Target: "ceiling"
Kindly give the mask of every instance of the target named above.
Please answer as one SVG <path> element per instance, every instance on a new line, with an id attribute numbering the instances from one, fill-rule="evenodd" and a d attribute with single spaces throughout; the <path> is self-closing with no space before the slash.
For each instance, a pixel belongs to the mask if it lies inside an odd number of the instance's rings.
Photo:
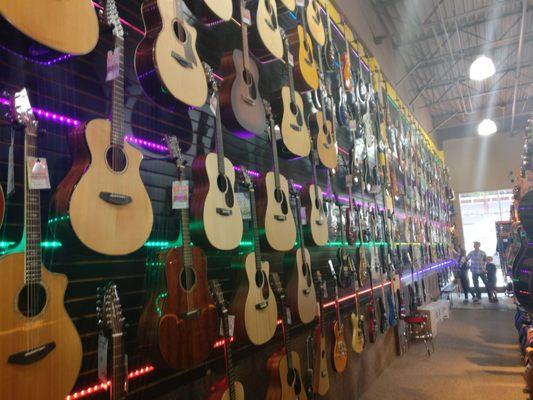
<path id="1" fill-rule="evenodd" d="M 378 45 L 386 40 L 391 41 L 395 51 L 405 65 L 406 72 L 394 85 L 409 85 L 412 96 L 406 102 L 428 108 L 438 143 L 451 138 L 475 133 L 475 127 L 482 118 L 491 117 L 497 122 L 499 130 L 515 134 L 523 131 L 528 114 L 533 110 L 533 6 L 533 0 L 368 0 L 377 15 L 381 26 L 373 30 L 374 42 Z M 468 76 L 469 67 L 473 60 L 482 53 L 491 57 L 496 67 L 496 75 L 482 82 L 471 81 Z"/>

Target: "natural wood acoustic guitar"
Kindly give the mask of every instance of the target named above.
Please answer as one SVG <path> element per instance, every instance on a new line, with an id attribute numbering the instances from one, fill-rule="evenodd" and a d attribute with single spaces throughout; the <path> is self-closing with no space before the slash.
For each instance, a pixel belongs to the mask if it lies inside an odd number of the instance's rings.
<path id="1" fill-rule="evenodd" d="M 293 73 L 294 63 L 294 59 L 290 49 L 290 44 L 288 38 L 284 35 L 285 57 L 285 66 L 287 71 L 288 81 L 288 85 L 283 86 L 280 91 L 274 93 L 273 98 L 271 102 L 276 122 L 280 127 L 281 138 L 276 140 L 282 157 L 286 158 L 301 157 L 308 157 L 311 146 L 311 141 L 304 111 L 304 104 L 301 95 L 295 90 Z"/>
<path id="2" fill-rule="evenodd" d="M 302 203 L 306 211 L 306 227 L 304 231 L 307 240 L 314 246 L 324 246 L 327 244 L 329 232 L 328 229 L 327 218 L 324 209 L 323 196 L 321 188 L 318 184 L 316 168 L 317 158 L 317 154 L 312 146 L 310 157 L 312 165 L 312 175 L 313 181 L 304 188 L 303 193 L 303 199 Z"/>
<path id="3" fill-rule="evenodd" d="M 220 284 L 217 280 L 211 280 L 209 284 L 212 296 L 216 305 L 221 320 L 224 343 L 225 358 L 226 372 L 226 377 L 215 384 L 215 389 L 209 398 L 209 400 L 245 400 L 244 388 L 241 382 L 237 381 L 234 375 L 232 350 L 229 320 L 229 314 Z"/>
<path id="4" fill-rule="evenodd" d="M 16 0 L 0 0 L 0 15 L 8 22 L 30 39 L 58 52 L 76 55 L 83 55 L 92 51 L 98 42 L 99 34 L 98 18 L 91 0 L 57 0 L 53 1 L 29 0 L 20 1 Z M 17 41 L 12 37 L 6 37 L 5 45 L 12 47 Z"/>
<path id="5" fill-rule="evenodd" d="M 269 377 L 269 381 L 265 398 L 267 400 L 307 400 L 307 396 L 302 378 L 300 358 L 298 353 L 292 350 L 290 334 L 290 326 L 292 323 L 288 317 L 287 309 L 285 301 L 285 294 L 279 277 L 277 273 L 271 273 L 270 278 L 271 284 L 280 304 L 280 309 L 283 323 L 284 343 L 284 349 L 280 352 L 274 353 L 267 361 L 267 370 Z"/>
<path id="6" fill-rule="evenodd" d="M 325 291 L 324 288 L 325 283 L 322 278 L 320 271 L 315 271 L 315 279 L 316 289 L 318 293 L 318 322 L 315 330 L 314 349 L 315 356 L 314 360 L 313 377 L 313 392 L 322 396 L 326 395 L 329 390 L 330 385 L 328 369 L 327 353 L 326 348 L 325 327 L 323 313 L 323 304 Z"/>
<path id="7" fill-rule="evenodd" d="M 12 252 L 0 258 L 0 273 L 2 277 L 0 332 L 0 392 L 5 399 L 31 399 L 54 400 L 63 399 L 68 395 L 78 376 L 82 358 L 82 345 L 77 331 L 65 308 L 63 300 L 67 284 L 66 276 L 50 272 L 43 266 L 41 258 L 41 222 L 40 191 L 30 186 L 28 169 L 35 170 L 38 162 L 37 153 L 37 122 L 34 117 L 25 89 L 15 94 L 12 102 L 15 121 L 25 126 L 24 162 L 24 230 L 21 242 Z"/>
<path id="8" fill-rule="evenodd" d="M 333 339 L 334 341 L 332 345 L 332 360 L 333 366 L 336 372 L 341 373 L 345 370 L 348 358 L 348 350 L 345 339 L 344 332 L 344 323 L 341 316 L 340 310 L 338 290 L 338 282 L 336 273 L 331 260 L 328 260 L 329 267 L 334 280 L 335 302 L 336 319 L 333 323 Z"/>
<path id="9" fill-rule="evenodd" d="M 326 39 L 326 35 L 323 22 L 321 15 L 321 8 L 317 0 L 307 0 L 307 4 L 305 10 L 308 23 L 308 29 L 311 35 L 317 44 L 317 45 L 322 46 L 325 44 Z"/>
<path id="10" fill-rule="evenodd" d="M 186 20 L 183 8 L 183 0 L 145 0 L 142 5 L 141 10 L 146 32 L 143 39 L 139 42 L 135 52 L 135 68 L 138 79 L 145 93 L 159 105 L 169 108 L 200 107 L 204 105 L 207 99 L 208 91 L 205 72 L 201 61 L 197 53 L 196 44 L 197 31 Z"/>
<path id="11" fill-rule="evenodd" d="M 207 261 L 204 253 L 200 247 L 190 245 L 191 241 L 189 226 L 189 208 L 180 209 L 182 246 L 173 248 L 164 255 L 167 296 L 162 308 L 163 314 L 159 322 L 158 337 L 159 346 L 162 357 L 169 366 L 177 370 L 185 369 L 204 361 L 209 355 L 216 337 L 217 314 L 209 293 L 207 278 Z M 176 138 L 167 136 L 167 144 L 171 157 L 175 159 L 178 170 L 178 182 L 184 182 L 184 165 L 181 152 Z"/>
<path id="12" fill-rule="evenodd" d="M 210 104 L 215 117 L 215 129 L 216 151 L 197 156 L 193 161 L 192 167 L 194 186 L 191 202 L 191 211 L 194 222 L 191 227 L 193 240 L 205 246 L 221 250 L 229 250 L 237 248 L 242 238 L 243 226 L 241 211 L 238 203 L 235 198 L 234 188 L 235 182 L 235 172 L 232 162 L 224 156 L 223 137 L 220 109 L 218 85 L 211 73 L 210 67 L 205 69 L 210 73 L 210 81 L 212 89 Z"/>
<path id="13" fill-rule="evenodd" d="M 125 141 L 124 122 L 124 34 L 114 0 L 108 0 L 106 8 L 106 16 L 108 23 L 112 26 L 115 39 L 115 53 L 118 74 L 112 82 L 112 120 L 95 119 L 74 130 L 70 136 L 71 153 L 76 156 L 70 170 L 58 187 L 52 201 L 57 214 L 69 216 L 70 225 L 81 242 L 90 249 L 106 255 L 121 255 L 130 253 L 138 249 L 144 244 L 151 232 L 153 221 L 153 214 L 151 202 L 140 175 L 141 152 Z"/>
<path id="14" fill-rule="evenodd" d="M 269 103 L 265 101 L 265 107 L 268 118 L 273 161 L 273 171 L 269 171 L 261 177 L 258 183 L 258 210 L 259 226 L 261 233 L 262 244 L 276 251 L 288 251 L 293 248 L 296 238 L 296 227 L 290 203 L 288 182 L 286 178 L 280 173 L 276 139 L 275 124 Z"/>
<path id="15" fill-rule="evenodd" d="M 284 49 L 282 37 L 282 29 L 278 22 L 278 12 L 276 4 L 276 0 L 258 0 L 255 12 L 255 23 L 252 30 L 252 44 L 251 49 L 255 56 L 262 61 L 282 60 L 284 55 Z"/>
<path id="16" fill-rule="evenodd" d="M 224 78 L 220 91 L 220 106 L 225 127 L 240 137 L 246 137 L 263 134 L 266 127 L 266 120 L 263 102 L 258 88 L 259 80 L 259 70 L 256 64 L 250 57 L 248 37 L 248 27 L 251 17 L 244 0 L 240 0 L 241 25 L 242 49 L 235 49 L 231 52 L 226 53 L 221 59 L 221 68 Z"/>
<path id="17" fill-rule="evenodd" d="M 235 315 L 235 335 L 238 340 L 250 342 L 255 345 L 260 345 L 265 343 L 273 337 L 277 326 L 277 305 L 268 277 L 270 267 L 268 261 L 262 261 L 259 234 L 258 219 L 256 209 L 255 192 L 254 185 L 245 167 L 241 166 L 241 170 L 250 192 L 250 205 L 252 218 L 254 251 L 243 257 L 241 276 L 233 299 L 229 309 L 232 315 Z"/>

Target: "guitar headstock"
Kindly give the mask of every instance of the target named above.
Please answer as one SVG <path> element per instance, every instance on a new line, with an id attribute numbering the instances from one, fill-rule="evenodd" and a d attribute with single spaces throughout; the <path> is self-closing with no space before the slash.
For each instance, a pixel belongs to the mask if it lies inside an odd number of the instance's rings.
<path id="1" fill-rule="evenodd" d="M 332 259 L 328 259 L 328 264 L 330 271 L 331 275 L 332 275 L 334 280 L 337 281 L 337 275 L 335 269 L 331 260 Z"/>
<path id="2" fill-rule="evenodd" d="M 165 139 L 170 156 L 175 159 L 176 165 L 178 169 L 180 180 L 184 174 L 184 170 L 185 162 L 179 144 L 179 142 L 176 136 L 165 135 Z"/>
<path id="3" fill-rule="evenodd" d="M 97 315 L 99 324 L 102 329 L 109 330 L 112 335 L 120 335 L 124 334 L 124 319 L 122 315 L 122 311 L 116 285 L 112 282 L 109 282 L 103 287 L 98 288 Z"/>
<path id="4" fill-rule="evenodd" d="M 293 179 L 289 179 L 287 180 L 288 182 L 289 194 L 294 197 L 298 197 L 299 196 L 299 192 L 298 191 L 295 187 L 295 185 Z"/>
<path id="5" fill-rule="evenodd" d="M 106 3 L 105 12 L 106 20 L 107 24 L 113 28 L 113 36 L 123 39 L 124 37 L 124 32 L 123 27 L 121 23 L 116 5 L 115 0 L 107 0 Z"/>
<path id="6" fill-rule="evenodd" d="M 246 167 L 244 166 L 240 166 L 240 169 L 242 173 L 244 181 L 244 184 L 248 187 L 251 192 L 252 190 L 253 192 L 254 188 L 253 182 L 249 173 Z"/>
<path id="7" fill-rule="evenodd" d="M 270 274 L 269 278 L 271 286 L 274 292 L 282 302 L 285 298 L 285 292 L 282 285 L 281 280 L 278 273 L 274 272 Z"/>
<path id="8" fill-rule="evenodd" d="M 14 121 L 26 127 L 27 128 L 37 130 L 37 121 L 35 118 L 29 99 L 27 91 L 24 87 L 21 91 L 15 92 L 12 98 L 12 116 Z"/>
<path id="9" fill-rule="evenodd" d="M 212 298 L 218 311 L 221 316 L 227 315 L 228 311 L 221 286 L 218 280 L 214 279 L 209 282 L 209 286 Z"/>
<path id="10" fill-rule="evenodd" d="M 211 87 L 211 91 L 214 93 L 218 92 L 219 86 L 218 82 L 216 78 L 212 68 L 208 63 L 204 62 L 202 62 L 204 69 L 205 75 L 210 87 Z"/>

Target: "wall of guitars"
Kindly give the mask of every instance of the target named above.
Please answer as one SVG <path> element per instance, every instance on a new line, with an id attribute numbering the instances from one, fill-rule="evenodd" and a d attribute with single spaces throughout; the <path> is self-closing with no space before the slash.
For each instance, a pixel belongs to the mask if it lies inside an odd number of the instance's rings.
<path id="1" fill-rule="evenodd" d="M 0 83 L 5 91 L 0 100 L 4 118 L 0 128 L 0 166 L 2 226 L 0 269 L 2 276 L 0 334 L 0 393 L 7 398 L 34 399 L 113 398 L 148 398 L 178 390 L 177 398 L 242 399 L 341 398 L 347 391 L 360 393 L 396 354 L 405 351 L 403 316 L 435 297 L 449 278 L 453 194 L 445 166 L 423 132 L 341 16 L 327 0 L 233 0 L 164 0 L 51 3 L 39 1 L 13 2 L 0 0 Z"/>

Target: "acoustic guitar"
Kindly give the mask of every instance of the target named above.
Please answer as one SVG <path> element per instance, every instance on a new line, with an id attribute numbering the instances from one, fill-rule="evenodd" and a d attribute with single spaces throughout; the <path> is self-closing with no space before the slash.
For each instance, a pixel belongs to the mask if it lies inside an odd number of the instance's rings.
<path id="1" fill-rule="evenodd" d="M 296 0 L 278 0 L 278 8 L 279 12 L 286 11 L 295 11 L 296 7 Z"/>
<path id="2" fill-rule="evenodd" d="M 255 23 L 252 30 L 252 51 L 256 57 L 262 61 L 282 60 L 284 55 L 284 48 L 282 36 L 282 29 L 278 22 L 278 13 L 276 5 L 276 0 L 258 0 L 255 15 Z"/>
<path id="3" fill-rule="evenodd" d="M 320 271 L 315 271 L 315 282 L 318 294 L 318 322 L 315 331 L 315 337 L 314 342 L 315 346 L 314 351 L 315 356 L 314 360 L 313 377 L 313 392 L 322 396 L 326 395 L 329 390 L 330 385 L 328 369 L 327 353 L 326 348 L 325 329 L 323 313 L 323 304 L 325 293 L 325 283 L 322 278 Z"/>
<path id="4" fill-rule="evenodd" d="M 3 284 L 0 293 L 0 300 L 2 305 L 0 323 L 0 391 L 5 399 L 32 399 L 55 400 L 65 398 L 76 381 L 81 366 L 82 348 L 80 337 L 64 306 L 63 299 L 67 284 L 66 276 L 50 272 L 42 265 L 41 254 L 41 223 L 40 190 L 30 188 L 28 169 L 35 170 L 40 161 L 37 157 L 37 122 L 34 117 L 25 89 L 15 94 L 12 103 L 14 120 L 25 126 L 24 163 L 24 230 L 21 242 L 14 251 L 0 258 L 0 270 Z"/>
<path id="5" fill-rule="evenodd" d="M 241 211 L 234 192 L 235 174 L 233 164 L 224 156 L 223 137 L 220 109 L 218 85 L 213 76 L 210 68 L 207 69 L 212 90 L 210 105 L 215 117 L 215 128 L 216 152 L 200 155 L 193 160 L 192 167 L 193 179 L 195 183 L 191 201 L 191 212 L 193 219 L 191 230 L 194 241 L 205 246 L 221 250 L 229 250 L 237 248 L 242 238 L 243 226 Z"/>
<path id="6" fill-rule="evenodd" d="M 277 140 L 278 146 L 281 156 L 287 158 L 308 156 L 311 148 L 311 141 L 306 119 L 304 113 L 304 106 L 302 97 L 299 93 L 295 91 L 293 71 L 294 63 L 294 59 L 290 49 L 290 44 L 288 39 L 284 34 L 285 60 L 285 64 L 287 71 L 288 81 L 288 85 L 283 86 L 280 91 L 273 94 L 272 105 L 276 122 L 280 127 L 281 138 Z"/>
<path id="7" fill-rule="evenodd" d="M 159 322 L 158 331 L 158 342 L 161 355 L 165 362 L 173 369 L 180 370 L 188 368 L 206 359 L 209 355 L 216 337 L 217 313 L 210 297 L 207 280 L 207 259 L 201 248 L 190 245 L 191 241 L 189 225 L 189 208 L 180 208 L 182 246 L 173 248 L 164 255 L 167 296 L 162 308 L 162 316 Z M 185 185 L 184 164 L 178 142 L 176 137 L 166 136 L 167 144 L 171 157 L 176 160 L 176 165 L 178 169 L 178 182 Z"/>
<path id="8" fill-rule="evenodd" d="M 326 38 L 325 33 L 323 22 L 321 16 L 321 8 L 319 5 L 317 0 L 308 0 L 307 3 L 305 13 L 306 11 L 306 17 L 308 21 L 308 29 L 311 35 L 315 41 L 319 46 L 324 46 Z"/>
<path id="9" fill-rule="evenodd" d="M 290 204 L 288 183 L 286 178 L 280 173 L 276 139 L 275 124 L 269 102 L 265 102 L 265 108 L 268 119 L 273 162 L 273 171 L 269 171 L 261 177 L 258 183 L 258 190 L 259 198 L 257 211 L 259 220 L 259 226 L 261 233 L 262 244 L 276 251 L 288 251 L 293 248 L 296 238 L 296 228 L 294 219 Z"/>
<path id="10" fill-rule="evenodd" d="M 302 23 L 297 25 L 295 28 L 287 32 L 287 36 L 290 44 L 290 51 L 294 56 L 294 82 L 296 90 L 300 91 L 317 90 L 319 82 L 317 67 L 314 55 L 312 39 L 308 33 L 305 10 L 299 7 Z"/>
<path id="11" fill-rule="evenodd" d="M 216 22 L 220 20 L 225 21 L 230 21 L 233 13 L 233 4 L 232 0 L 184 0 L 188 7 L 203 23 L 208 25 Z"/>
<path id="12" fill-rule="evenodd" d="M 139 249 L 145 242 L 150 234 L 153 222 L 153 215 L 151 202 L 140 176 L 141 153 L 125 141 L 124 120 L 124 34 L 114 0 L 108 0 L 106 7 L 107 22 L 112 26 L 115 39 L 114 53 L 118 63 L 117 69 L 118 73 L 112 84 L 112 112 L 111 121 L 104 119 L 95 119 L 77 128 L 70 134 L 69 141 L 71 152 L 75 157 L 71 169 L 58 187 L 52 201 L 57 215 L 68 214 L 70 225 L 81 242 L 93 251 L 108 255 L 124 255 Z"/>
<path id="13" fill-rule="evenodd" d="M 332 346 L 332 358 L 333 366 L 336 372 L 341 373 L 345 370 L 348 358 L 348 354 L 346 342 L 344 336 L 344 324 L 341 317 L 340 311 L 337 276 L 331 260 L 328 260 L 329 267 L 334 280 L 335 300 L 336 319 L 333 323 L 333 334 L 334 342 Z"/>
<path id="14" fill-rule="evenodd" d="M 328 227 L 327 220 L 324 209 L 323 196 L 322 191 L 318 184 L 316 169 L 317 157 L 316 152 L 312 145 L 311 155 L 312 173 L 313 181 L 304 188 L 304 195 L 302 203 L 306 211 L 306 220 L 307 224 L 304 232 L 307 240 L 315 246 L 323 246 L 327 244 L 328 238 Z"/>
<path id="15" fill-rule="evenodd" d="M 261 95 L 258 88 L 259 80 L 259 70 L 254 61 L 250 59 L 248 36 L 248 25 L 250 21 L 250 13 L 245 4 L 245 0 L 240 0 L 242 50 L 236 49 L 224 55 L 221 61 L 221 68 L 224 78 L 220 91 L 220 106 L 225 127 L 239 136 L 246 137 L 263 134 L 266 127 L 265 112 Z"/>
<path id="16" fill-rule="evenodd" d="M 202 63 L 197 53 L 196 44 L 197 31 L 186 20 L 183 8 L 183 0 L 144 0 L 141 9 L 145 30 L 144 38 L 139 42 L 135 52 L 135 70 L 140 84 L 146 94 L 161 106 L 173 109 L 189 106 L 200 107 L 205 103 L 208 93 L 206 78 Z"/>
<path id="17" fill-rule="evenodd" d="M 291 194 L 295 201 L 295 212 L 298 225 L 298 249 L 288 257 L 286 259 L 289 272 L 289 276 L 287 286 L 287 299 L 293 318 L 305 324 L 313 322 L 316 312 L 316 294 L 312 276 L 311 258 L 308 250 L 305 245 L 305 240 L 300 211 L 301 207 L 299 194 L 293 187 L 292 181 L 290 183 Z"/>
<path id="18" fill-rule="evenodd" d="M 98 288 L 97 299 L 97 317 L 101 333 L 110 343 L 110 363 L 111 386 L 109 396 L 109 400 L 125 400 L 128 389 L 128 375 L 125 348 L 125 328 L 124 319 L 122 315 L 122 310 L 116 286 L 114 283 L 110 282 L 104 286 Z"/>
<path id="19" fill-rule="evenodd" d="M 92 51 L 98 42 L 99 34 L 98 18 L 91 0 L 60 0 L 51 2 L 36 0 L 15 1 L 11 0 L 0 0 L 0 14 L 3 18 L 2 24 L 4 25 L 8 22 L 26 37 L 19 40 L 24 44 L 24 51 L 30 53 L 29 49 L 33 48 L 30 41 L 35 41 L 55 51 L 75 55 L 83 55 Z M 3 27 L 0 34 L 3 44 L 16 51 L 22 50 L 17 46 L 19 41 L 15 39 L 8 27 Z M 32 40 L 23 40 L 28 38 Z"/>
<path id="20" fill-rule="evenodd" d="M 288 317 L 287 309 L 285 301 L 285 293 L 282 287 L 280 279 L 277 273 L 271 273 L 270 278 L 271 284 L 278 298 L 283 323 L 284 343 L 284 351 L 278 353 L 274 353 L 267 361 L 267 370 L 269 377 L 269 381 L 265 398 L 267 400 L 307 400 L 307 396 L 302 378 L 301 371 L 300 357 L 297 352 L 293 351 L 291 346 L 290 329 L 291 321 Z"/>
<path id="21" fill-rule="evenodd" d="M 364 315 L 360 311 L 360 306 L 358 290 L 356 289 L 354 290 L 355 298 L 355 311 L 350 316 L 353 331 L 351 345 L 354 352 L 359 354 L 363 351 L 365 344 L 364 321 Z"/>
<path id="22" fill-rule="evenodd" d="M 252 218 L 254 251 L 244 256 L 240 280 L 236 292 L 229 309 L 231 314 L 235 316 L 235 335 L 238 340 L 250 342 L 255 345 L 260 345 L 265 343 L 273 337 L 277 324 L 277 304 L 268 279 L 269 265 L 268 261 L 262 261 L 259 234 L 258 219 L 256 210 L 255 189 L 250 177 L 245 167 L 240 166 L 245 182 L 250 192 L 250 205 Z"/>
<path id="23" fill-rule="evenodd" d="M 224 345 L 226 373 L 226 378 L 215 384 L 215 389 L 209 398 L 209 400 L 245 400 L 244 389 L 241 383 L 237 381 L 234 375 L 233 364 L 231 340 L 229 321 L 229 314 L 220 284 L 217 280 L 211 280 L 209 283 L 211 294 L 216 305 L 221 321 L 224 340 Z"/>

